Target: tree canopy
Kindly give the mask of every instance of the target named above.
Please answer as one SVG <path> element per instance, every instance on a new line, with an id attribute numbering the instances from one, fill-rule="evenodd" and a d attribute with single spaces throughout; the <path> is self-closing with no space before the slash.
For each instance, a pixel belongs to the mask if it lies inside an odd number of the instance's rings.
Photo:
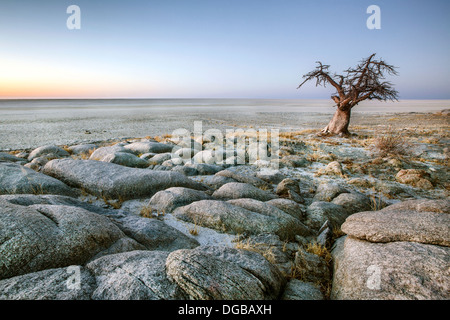
<path id="1" fill-rule="evenodd" d="M 386 81 L 386 75 L 397 75 L 396 67 L 388 64 L 383 60 L 374 60 L 375 53 L 363 60 L 355 67 L 346 69 L 342 74 L 331 73 L 329 70 L 330 65 L 325 65 L 318 61 L 316 69 L 302 76 L 304 80 L 297 89 L 310 80 L 316 80 L 316 86 L 321 86 L 325 87 L 328 83 L 337 90 L 330 98 L 335 102 L 337 107 L 342 111 L 350 109 L 357 105 L 360 102 L 366 100 L 394 101 L 398 100 L 398 92 L 393 88 L 393 84 L 389 81 Z"/>

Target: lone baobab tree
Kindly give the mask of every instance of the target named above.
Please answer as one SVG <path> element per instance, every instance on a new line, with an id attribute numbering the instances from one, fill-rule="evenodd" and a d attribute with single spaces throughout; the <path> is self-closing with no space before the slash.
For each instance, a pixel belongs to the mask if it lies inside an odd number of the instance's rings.
<path id="1" fill-rule="evenodd" d="M 397 75 L 396 67 L 388 64 L 382 60 L 374 60 L 375 53 L 369 57 L 361 61 L 356 67 L 345 70 L 343 75 L 329 73 L 329 65 L 325 65 L 319 62 L 315 70 L 303 75 L 304 81 L 299 85 L 297 89 L 307 82 L 314 79 L 316 80 L 316 86 L 321 86 L 326 87 L 327 83 L 337 90 L 330 98 L 336 103 L 336 110 L 333 117 L 325 128 L 320 132 L 323 134 L 330 134 L 349 135 L 348 127 L 350 122 L 351 110 L 360 102 L 365 100 L 394 101 L 398 101 L 398 93 L 393 87 L 392 83 L 385 80 L 385 75 Z"/>

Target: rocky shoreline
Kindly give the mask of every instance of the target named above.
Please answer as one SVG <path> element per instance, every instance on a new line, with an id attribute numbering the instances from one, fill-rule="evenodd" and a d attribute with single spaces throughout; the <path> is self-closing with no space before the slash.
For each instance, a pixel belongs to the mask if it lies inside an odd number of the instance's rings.
<path id="1" fill-rule="evenodd" d="M 448 126 L 439 131 L 402 131 L 414 148 L 406 155 L 375 155 L 376 136 L 363 127 L 356 129 L 358 135 L 349 138 L 316 136 L 311 130 L 282 132 L 276 160 L 236 165 L 237 154 L 217 160 L 218 149 L 207 140 L 180 145 L 170 135 L 66 146 L 47 145 L 31 150 L 16 150 L 0 153 L 0 299 L 95 299 L 118 300 L 141 299 L 256 300 L 389 299 L 449 299 L 450 285 L 449 262 L 450 226 Z"/>

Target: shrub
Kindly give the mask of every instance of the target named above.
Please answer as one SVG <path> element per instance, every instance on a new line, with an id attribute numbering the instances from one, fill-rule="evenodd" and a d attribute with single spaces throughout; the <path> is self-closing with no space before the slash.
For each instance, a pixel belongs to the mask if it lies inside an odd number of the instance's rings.
<path id="1" fill-rule="evenodd" d="M 400 133 L 396 131 L 391 128 L 389 128 L 385 133 L 381 135 L 374 139 L 374 146 L 373 144 L 375 154 L 381 157 L 390 156 L 388 155 L 395 156 L 404 156 L 408 155 L 411 151 L 412 147 L 405 137 Z"/>

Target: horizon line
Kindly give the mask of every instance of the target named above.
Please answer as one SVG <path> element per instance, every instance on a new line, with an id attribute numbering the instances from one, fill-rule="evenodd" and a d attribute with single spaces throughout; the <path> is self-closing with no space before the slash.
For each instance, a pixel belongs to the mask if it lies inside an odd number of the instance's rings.
<path id="1" fill-rule="evenodd" d="M 96 98 L 88 97 L 38 97 L 32 98 L 28 97 L 24 98 L 4 98 L 0 97 L 0 101 L 11 100 L 332 100 L 329 98 L 272 98 L 250 97 L 222 97 L 218 98 L 198 97 L 193 98 L 191 97 L 176 98 L 160 97 L 155 98 L 155 97 L 150 98 L 148 97 L 124 97 L 116 98 L 94 97 Z M 402 98 L 397 101 L 405 100 L 450 100 L 450 97 L 446 98 Z M 371 102 L 396 102 L 396 101 L 392 101 L 368 101 Z"/>

